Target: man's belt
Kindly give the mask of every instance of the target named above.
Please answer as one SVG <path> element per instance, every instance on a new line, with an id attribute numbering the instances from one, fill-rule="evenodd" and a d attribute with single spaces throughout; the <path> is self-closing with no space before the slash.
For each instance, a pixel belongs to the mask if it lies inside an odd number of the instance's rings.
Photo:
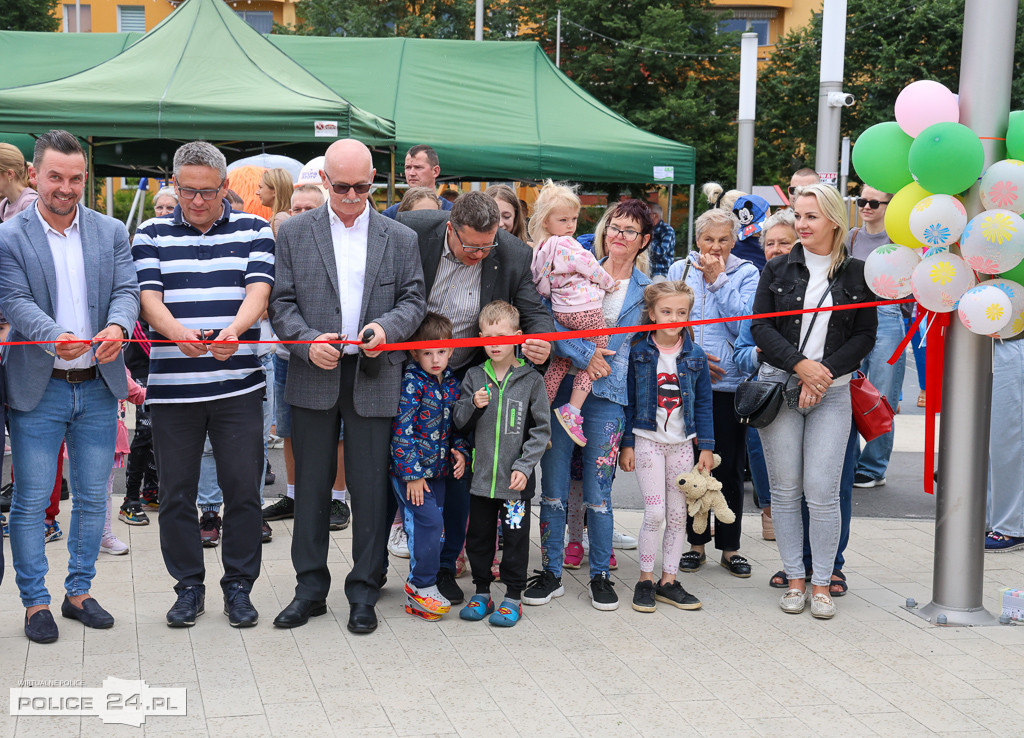
<path id="1" fill-rule="evenodd" d="M 73 384 L 88 381 L 98 377 L 97 367 L 94 365 L 87 368 L 79 369 L 53 369 L 50 377 L 63 380 Z"/>

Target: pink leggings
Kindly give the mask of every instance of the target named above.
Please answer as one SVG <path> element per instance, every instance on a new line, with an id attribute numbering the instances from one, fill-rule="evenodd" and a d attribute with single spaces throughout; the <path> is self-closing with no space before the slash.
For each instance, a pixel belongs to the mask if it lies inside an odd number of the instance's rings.
<path id="1" fill-rule="evenodd" d="M 667 574 L 676 574 L 686 537 L 686 500 L 676 483 L 677 476 L 694 468 L 693 442 L 689 441 L 676 444 L 659 443 L 637 436 L 635 440 L 635 466 L 638 483 L 644 499 L 645 511 L 639 538 L 640 568 L 643 573 L 653 573 L 659 534 L 664 523 L 665 529 L 662 545 L 662 571 Z"/>
<path id="2" fill-rule="evenodd" d="M 602 310 L 596 307 L 595 309 L 572 313 L 554 313 L 555 319 L 563 326 L 571 330 L 599 330 L 607 327 Z M 544 375 L 544 380 L 550 403 L 553 400 L 566 374 L 572 365 L 569 359 L 562 357 L 552 357 L 550 364 Z M 573 382 L 573 388 L 587 392 L 591 392 L 592 382 L 587 370 L 579 370 L 575 376 Z M 586 339 L 593 343 L 599 348 L 607 348 L 609 337 L 604 335 Z"/>

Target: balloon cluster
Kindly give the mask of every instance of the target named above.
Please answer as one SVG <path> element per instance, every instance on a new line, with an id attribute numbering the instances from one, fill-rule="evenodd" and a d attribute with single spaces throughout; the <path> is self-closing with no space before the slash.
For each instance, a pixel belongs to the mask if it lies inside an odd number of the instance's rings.
<path id="1" fill-rule="evenodd" d="M 866 259 L 865 276 L 872 291 L 887 300 L 913 295 L 919 304 L 931 312 L 957 312 L 964 325 L 973 332 L 1007 338 L 1024 332 L 1024 165 L 1024 111 L 1011 112 L 1006 140 L 1009 158 L 984 169 L 984 149 L 976 133 L 959 122 L 958 97 L 939 82 L 924 80 L 911 83 L 897 96 L 894 120 L 869 127 L 858 139 L 851 158 L 861 180 L 874 189 L 893 194 L 885 213 L 885 229 L 892 243 L 875 249 Z M 969 220 L 962 199 L 980 177 L 980 200 L 986 210 Z M 977 274 L 1001 276 L 978 284 Z M 960 256 L 949 250 L 958 244 Z"/>

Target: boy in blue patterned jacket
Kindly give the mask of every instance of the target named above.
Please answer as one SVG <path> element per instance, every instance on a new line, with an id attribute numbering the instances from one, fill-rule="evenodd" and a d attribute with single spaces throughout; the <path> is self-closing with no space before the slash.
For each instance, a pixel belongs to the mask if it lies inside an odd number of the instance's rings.
<path id="1" fill-rule="evenodd" d="M 448 366 L 451 348 L 429 348 L 410 351 L 413 361 L 408 363 L 404 373 L 398 414 L 393 421 L 391 482 L 402 514 L 410 552 L 410 574 L 405 586 L 407 597 L 406 612 L 428 620 L 437 620 L 450 610 L 450 602 L 441 594 L 436 585 L 443 529 L 442 511 L 445 493 L 445 478 L 451 468 L 454 478 L 460 478 L 465 471 L 469 450 L 464 438 L 452 438 L 452 411 L 459 394 L 459 385 Z M 428 312 L 411 341 L 451 340 L 454 328 L 448 318 Z"/>

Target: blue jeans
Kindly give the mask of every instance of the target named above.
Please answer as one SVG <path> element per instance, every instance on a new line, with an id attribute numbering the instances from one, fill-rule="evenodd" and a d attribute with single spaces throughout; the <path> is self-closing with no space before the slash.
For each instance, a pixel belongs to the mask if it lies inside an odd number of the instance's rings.
<path id="1" fill-rule="evenodd" d="M 899 305 L 878 307 L 878 327 L 874 347 L 866 359 L 862 362 L 861 369 L 880 393 L 886 397 L 893 408 L 899 403 L 905 370 L 906 356 L 905 351 L 895 365 L 888 364 L 888 360 L 904 337 L 906 333 Z M 894 430 L 866 443 L 860 452 L 855 473 L 865 475 L 876 480 L 884 478 L 893 448 Z"/>
<path id="2" fill-rule="evenodd" d="M 391 475 L 391 485 L 402 513 L 404 528 L 408 537 L 408 546 L 410 554 L 410 568 L 409 583 L 418 588 L 431 586 L 436 583 L 444 528 L 442 514 L 445 504 L 445 477 L 427 479 L 430 491 L 424 493 L 423 504 L 415 506 L 406 498 L 406 483 Z"/>
<path id="3" fill-rule="evenodd" d="M 986 522 L 986 529 L 1011 537 L 1024 537 L 1024 457 L 1021 452 L 1024 441 L 1024 341 L 997 341 L 993 361 L 993 385 L 991 429 L 991 439 L 989 454 L 989 477 Z"/>
<path id="4" fill-rule="evenodd" d="M 620 444 L 624 429 L 624 415 L 622 406 L 590 393 L 582 408 L 583 431 L 589 442 L 582 450 L 583 476 L 583 500 L 586 511 L 590 547 L 589 552 L 590 575 L 607 574 L 612 550 L 613 517 L 611 499 L 611 488 Z M 552 447 L 541 457 L 542 487 L 540 519 L 543 566 L 557 577 L 561 576 L 566 525 L 566 511 L 570 481 L 570 467 L 573 451 L 577 447 L 555 418 L 552 410 Z M 550 406 L 557 409 L 569 401 L 573 377 L 566 376 Z"/>
<path id="5" fill-rule="evenodd" d="M 763 448 L 757 429 L 748 429 L 746 436 L 746 443 L 748 460 L 753 486 L 758 507 L 764 508 L 771 506 L 771 492 L 767 469 L 765 465 Z"/>
<path id="6" fill-rule="evenodd" d="M 38 405 L 31 411 L 10 410 L 12 461 L 17 484 L 13 496 L 9 522 L 13 565 L 23 605 L 29 607 L 50 603 L 50 597 L 45 585 L 48 564 L 44 549 L 43 522 L 56 474 L 57 460 L 62 440 L 66 441 L 69 463 L 69 476 L 73 497 L 67 545 L 69 558 L 65 589 L 71 597 L 88 593 L 96 573 L 95 566 L 106 517 L 107 501 L 107 482 L 113 462 L 117 422 L 117 401 L 101 378 L 75 384 L 51 378 Z"/>

